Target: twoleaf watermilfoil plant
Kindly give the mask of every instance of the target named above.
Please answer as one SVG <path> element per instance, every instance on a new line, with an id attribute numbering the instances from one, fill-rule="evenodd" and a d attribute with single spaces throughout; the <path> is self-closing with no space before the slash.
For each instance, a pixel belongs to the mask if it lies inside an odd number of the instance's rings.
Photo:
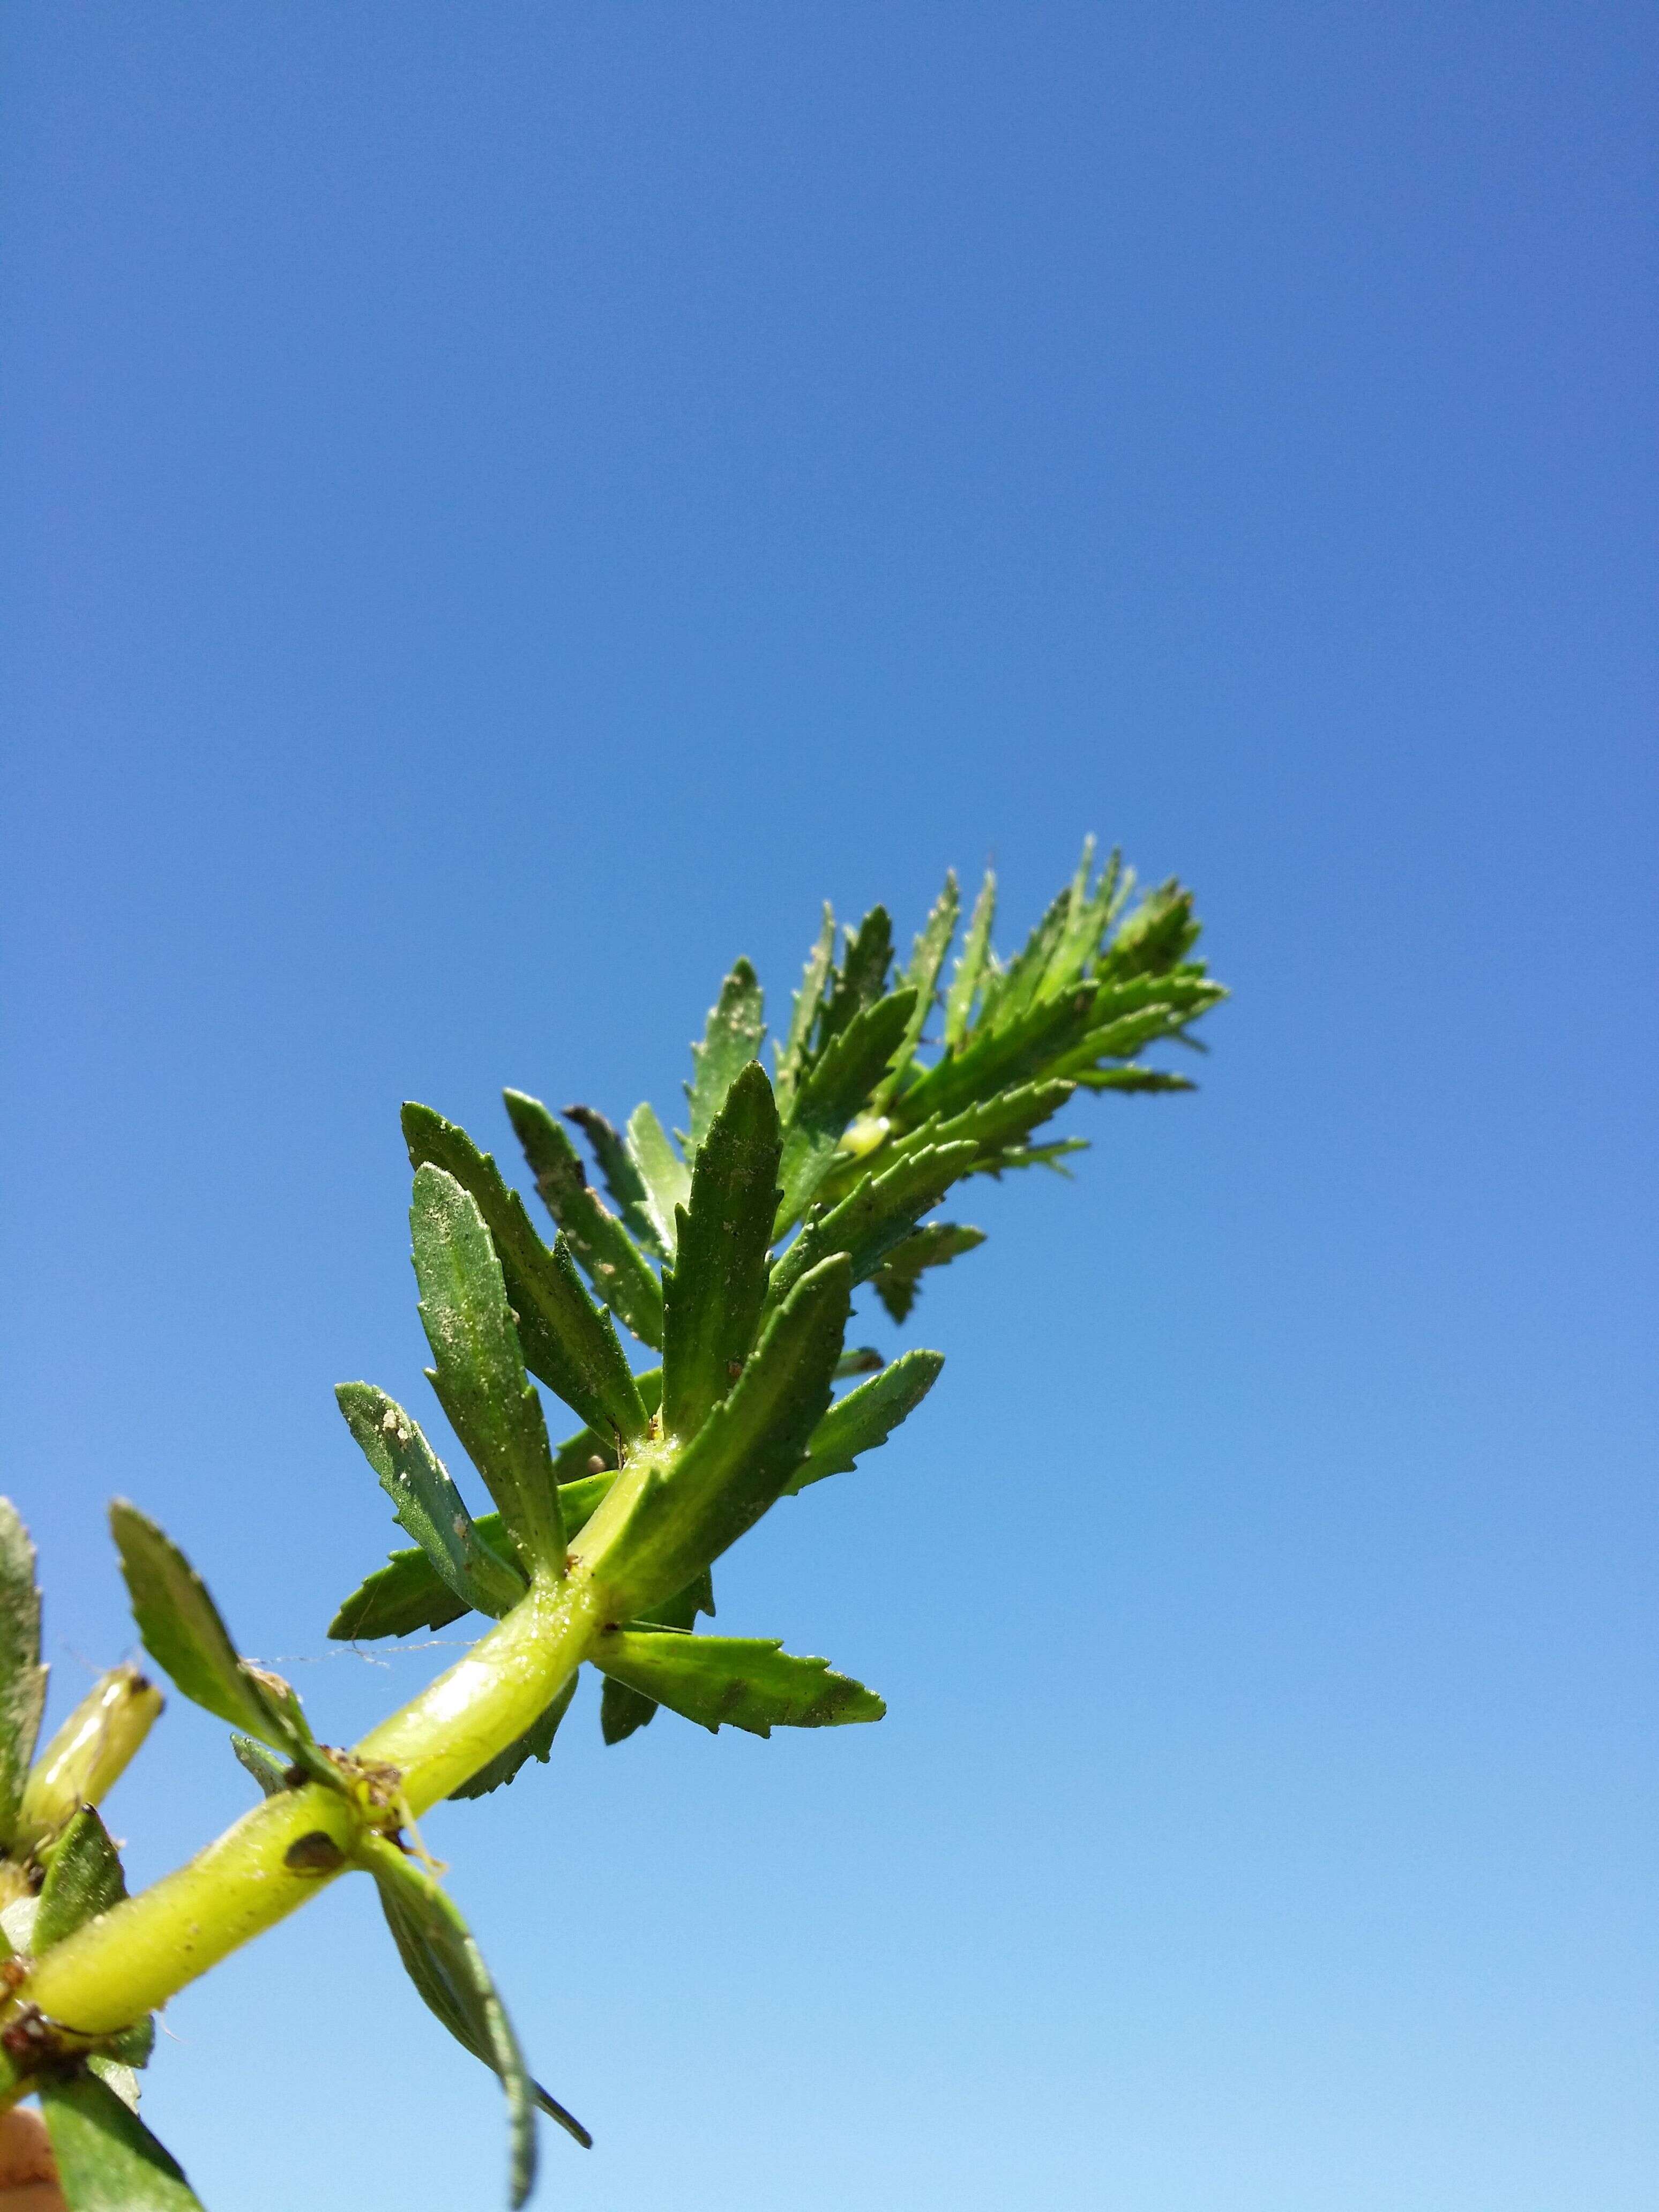
<path id="1" fill-rule="evenodd" d="M 0 1503 L 0 2107 L 39 2097 L 66 2201 L 77 2212 L 186 2212 L 199 2201 L 136 2109 L 155 2010 L 185 1985 L 348 1871 L 368 1874 L 416 1989 L 457 2039 L 501 2077 L 510 2126 L 510 2203 L 532 2191 L 538 2110 L 586 2144 L 586 2132 L 531 2075 L 495 1986 L 415 1826 L 434 1802 L 493 1792 L 548 1757 L 585 1663 L 601 1675 L 600 1725 L 614 1744 L 668 1710 L 710 1729 L 836 1726 L 882 1717 L 872 1691 L 773 1638 L 711 1633 L 714 1564 L 766 1512 L 881 1446 L 936 1382 L 942 1356 L 917 1349 L 887 1363 L 846 1341 L 855 1291 L 866 1285 L 898 1323 L 910 1316 L 925 1275 L 984 1241 L 936 1210 L 969 1177 L 1060 1164 L 1083 1140 L 1039 1135 L 1078 1090 L 1156 1092 L 1191 1087 L 1141 1054 L 1176 1042 L 1224 994 L 1196 959 L 1191 896 L 1172 883 L 1138 899 L 1115 857 L 1097 876 L 1091 847 L 1019 953 L 1004 963 L 991 951 L 995 882 L 988 875 L 947 980 L 961 914 L 951 877 L 898 974 L 889 916 L 879 907 L 839 938 L 828 908 L 768 1073 L 760 984 L 744 960 L 728 975 L 698 1045 L 678 1142 L 646 1104 L 619 1131 L 597 1110 L 506 1092 L 507 1111 L 556 1232 L 549 1243 L 489 1152 L 430 1108 L 406 1106 L 413 1255 L 434 1395 L 495 1509 L 476 1516 L 416 1417 L 374 1384 L 342 1384 L 340 1409 L 410 1541 L 343 1601 L 329 1634 L 350 1640 L 401 1636 L 478 1614 L 489 1624 L 459 1662 L 349 1751 L 319 1744 L 290 1685 L 240 1656 L 206 1588 L 175 1544 L 135 1506 L 118 1500 L 112 1522 L 144 1650 L 181 1692 L 225 1722 L 262 1800 L 193 1861 L 131 1899 L 96 1806 L 144 1736 L 160 1698 L 131 1668 L 107 1675 L 31 1766 L 44 1690 L 32 1551 L 14 1510 Z M 581 1425 L 555 1444 L 538 1382 Z M 607 1198 L 596 1190 L 565 1123 L 586 1139 Z"/>

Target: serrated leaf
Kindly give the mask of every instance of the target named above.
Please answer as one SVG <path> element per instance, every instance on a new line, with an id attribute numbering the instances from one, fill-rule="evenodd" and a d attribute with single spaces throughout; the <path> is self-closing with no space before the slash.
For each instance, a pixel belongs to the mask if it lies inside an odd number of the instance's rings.
<path id="1" fill-rule="evenodd" d="M 753 968 L 746 959 L 739 958 L 723 984 L 717 1004 L 708 1013 L 703 1042 L 693 1045 L 694 1080 L 684 1087 L 690 1107 L 689 1158 L 694 1161 L 741 1069 L 758 1057 L 764 1035 L 763 996 Z"/>
<path id="2" fill-rule="evenodd" d="M 555 1735 L 574 1693 L 578 1677 L 574 1672 L 534 1724 L 465 1782 L 449 1792 L 450 1798 L 469 1800 L 483 1796 L 513 1781 L 524 1765 L 532 1758 L 547 1764 Z"/>
<path id="3" fill-rule="evenodd" d="M 535 1178 L 538 1191 L 603 1301 L 641 1340 L 659 1350 L 662 1343 L 662 1290 L 655 1274 L 624 1224 L 605 1207 L 587 1182 L 581 1159 L 557 1121 L 540 1102 L 510 1089 L 503 1094 L 508 1115 Z"/>
<path id="4" fill-rule="evenodd" d="M 976 1171 L 998 1181 L 1005 1170 L 1046 1167 L 1069 1181 L 1071 1172 L 1060 1164 L 1065 1157 L 1090 1148 L 1086 1140 L 1073 1138 L 1035 1146 L 1014 1146 L 984 1158 Z"/>
<path id="5" fill-rule="evenodd" d="M 562 1109 L 562 1116 L 581 1128 L 593 1152 L 607 1190 L 621 1219 L 637 1243 L 666 1257 L 647 1209 L 645 1187 L 623 1136 L 603 1114 L 590 1107 L 578 1104 Z"/>
<path id="6" fill-rule="evenodd" d="M 465 1607 L 499 1618 L 516 1604 L 528 1586 L 516 1564 L 500 1555 L 482 1538 L 447 1469 L 414 1420 L 384 1392 L 364 1382 L 337 1385 L 335 1396 L 347 1424 L 393 1504 L 395 1518 L 428 1556 L 438 1575 Z"/>
<path id="7" fill-rule="evenodd" d="M 783 1194 L 777 1221 L 778 1231 L 799 1218 L 836 1162 L 840 1139 L 886 1069 L 906 1035 L 915 1003 L 915 993 L 902 988 L 857 1013 L 818 1059 L 797 1093 L 785 1132 L 781 1170 Z"/>
<path id="8" fill-rule="evenodd" d="M 850 1303 L 852 1273 L 845 1255 L 836 1255 L 804 1277 L 769 1323 L 731 1395 L 717 1406 L 670 1471 L 652 1476 L 635 1501 L 628 1522 L 627 1557 L 639 1579 L 633 1601 L 642 1607 L 683 1588 L 769 1510 L 805 1457 L 810 1436 L 827 1408 Z"/>
<path id="9" fill-rule="evenodd" d="M 331 1640 L 356 1642 L 411 1635 L 422 1629 L 440 1630 L 465 1617 L 468 1610 L 437 1574 L 424 1553 L 417 1548 L 392 1552 L 386 1566 L 371 1573 L 340 1605 L 326 1632 Z"/>
<path id="10" fill-rule="evenodd" d="M 679 1212 L 677 1258 L 665 1284 L 664 1424 L 668 1433 L 685 1439 L 696 1432 L 715 1403 L 728 1395 L 751 1349 L 767 1293 L 769 1243 L 777 1203 L 781 1135 L 772 1090 L 763 1066 L 753 1060 L 739 1073 L 695 1158 L 689 1206 Z"/>
<path id="11" fill-rule="evenodd" d="M 40 2099 L 55 2157 L 64 2199 L 70 2212 L 204 2212 L 178 2163 L 109 2085 L 89 2072 L 40 2081 Z"/>
<path id="12" fill-rule="evenodd" d="M 1147 895 L 1139 906 L 1125 919 L 1102 957 L 1098 971 L 1103 976 L 1116 978 L 1160 972 L 1182 962 L 1202 933 L 1194 915 L 1192 895 L 1172 878 Z"/>
<path id="13" fill-rule="evenodd" d="M 890 1251 L 908 1236 L 921 1216 L 939 1204 L 953 1182 L 972 1171 L 981 1150 L 978 1138 L 942 1145 L 922 1142 L 927 1132 L 878 1173 L 866 1173 L 840 1203 L 812 1217 L 775 1264 L 768 1302 L 776 1304 L 806 1270 L 832 1252 L 844 1251 L 851 1260 L 854 1285 L 872 1277 Z"/>
<path id="14" fill-rule="evenodd" d="M 1062 927 L 1051 951 L 1037 987 L 1039 995 L 1047 996 L 1066 983 L 1077 981 L 1092 948 L 1086 933 L 1092 906 L 1089 890 L 1096 840 L 1091 833 L 1085 837 L 1081 855 L 1066 895 Z"/>
<path id="15" fill-rule="evenodd" d="M 919 1292 L 921 1273 L 928 1268 L 946 1264 L 985 1242 L 984 1232 L 970 1226 L 941 1223 L 921 1227 L 894 1249 L 871 1279 L 887 1312 L 896 1323 L 902 1323 L 909 1315 Z"/>
<path id="16" fill-rule="evenodd" d="M 1098 1029 L 1091 1030 L 1077 1046 L 1054 1063 L 1055 1074 L 1077 1076 L 1091 1070 L 1099 1060 L 1112 1059 L 1127 1061 L 1146 1043 L 1168 1036 L 1179 1029 L 1187 1017 L 1168 1003 L 1156 1003 L 1137 1013 L 1125 1016 Z"/>
<path id="17" fill-rule="evenodd" d="M 594 1662 L 610 1678 L 714 1731 L 726 1723 L 764 1737 L 776 1726 L 818 1727 L 878 1721 L 886 1711 L 883 1700 L 856 1681 L 830 1671 L 825 1660 L 786 1655 L 778 1641 L 694 1635 L 685 1632 L 620 1628 L 605 1632 L 594 1652 Z"/>
<path id="18" fill-rule="evenodd" d="M 1092 855 L 1094 839 L 1085 841 L 1084 860 L 1073 887 L 1073 904 L 1066 929 L 1042 981 L 1044 995 L 1050 995 L 1091 971 L 1130 886 L 1124 881 L 1121 853 L 1112 852 L 1091 893 L 1086 890 L 1087 866 Z"/>
<path id="19" fill-rule="evenodd" d="M 463 2046 L 498 2074 L 507 2100 L 511 2142 L 511 2203 L 515 2209 L 526 2200 L 533 2182 L 536 2161 L 534 2114 L 538 2105 L 586 2147 L 592 2147 L 588 2131 L 531 2078 L 504 2007 L 475 1941 L 453 1902 L 435 1880 L 383 1838 L 368 1834 L 359 1844 L 359 1857 L 375 1880 L 384 1912 L 406 1970 L 427 2006 Z"/>
<path id="20" fill-rule="evenodd" d="M 110 1508 L 110 1521 L 143 1646 L 186 1697 L 241 1731 L 309 1765 L 318 1757 L 291 1691 L 276 1678 L 240 1659 L 205 1585 L 185 1556 L 160 1528 L 126 1500 L 116 1499 Z"/>
<path id="21" fill-rule="evenodd" d="M 899 1140 L 891 1154 L 896 1164 L 937 1146 L 971 1144 L 977 1148 L 981 1163 L 1011 1145 L 1024 1141 L 1036 1127 L 1053 1116 L 1072 1097 L 1074 1086 L 1071 1079 L 1056 1079 L 1022 1084 L 1002 1091 L 947 1119 L 932 1121 Z"/>
<path id="22" fill-rule="evenodd" d="M 872 1100 L 872 1110 L 879 1112 L 896 1090 L 918 1046 L 938 994 L 939 978 L 959 919 L 960 895 L 954 872 L 948 872 L 945 886 L 915 945 L 904 981 L 916 994 L 916 1004 L 891 1069 L 878 1085 Z"/>
<path id="23" fill-rule="evenodd" d="M 465 1189 L 481 1215 L 500 1266 L 523 1362 L 597 1431 L 608 1435 L 613 1427 L 629 1442 L 644 1435 L 648 1418 L 612 1322 L 589 1298 L 562 1235 L 550 1249 L 537 1234 L 517 1193 L 507 1188 L 492 1156 L 481 1152 L 465 1132 L 428 1109 L 410 1104 L 404 1109 L 403 1124 L 412 1164 L 441 1169 Z"/>
<path id="24" fill-rule="evenodd" d="M 1095 1000 L 1090 1028 L 1099 1027 L 1157 1001 L 1173 1004 L 1190 1018 L 1227 999 L 1227 990 L 1207 974 L 1202 963 L 1182 963 L 1152 974 L 1122 976 L 1104 975 L 1094 979 Z"/>
<path id="25" fill-rule="evenodd" d="M 127 1895 L 119 1856 L 97 1811 L 88 1806 L 75 1815 L 53 1849 L 42 1885 L 32 1946 L 38 1953 L 54 1946 L 99 1913 L 106 1911 Z"/>
<path id="26" fill-rule="evenodd" d="M 979 1027 L 992 1035 L 1017 1022 L 1038 1002 L 1038 994 L 1049 962 L 1064 933 L 1070 912 L 1072 893 L 1069 886 L 1055 896 L 1021 950 L 984 992 Z"/>
<path id="27" fill-rule="evenodd" d="M 40 1601 L 35 1581 L 35 1551 L 11 1501 L 0 1498 L 0 1847 L 9 1844 L 15 1833 L 22 1795 L 38 1739 L 44 1704 L 47 1671 L 40 1662 Z"/>
<path id="28" fill-rule="evenodd" d="M 945 1358 L 936 1352 L 915 1349 L 899 1356 L 878 1376 L 835 1401 L 812 1433 L 807 1459 L 786 1486 L 792 1495 L 832 1474 L 852 1470 L 859 1455 L 879 1447 L 923 1401 L 942 1370 Z"/>
<path id="29" fill-rule="evenodd" d="M 790 1028 L 782 1046 L 775 1045 L 775 1090 L 781 1104 L 787 1108 L 806 1061 L 809 1046 L 825 986 L 834 964 L 835 921 L 832 908 L 826 902 L 820 933 L 805 965 L 801 986 L 793 995 Z"/>
<path id="30" fill-rule="evenodd" d="M 996 878 L 988 868 L 971 915 L 963 945 L 946 999 L 944 1043 L 947 1054 L 957 1051 L 969 1033 L 975 1000 L 985 978 L 990 934 L 996 903 Z"/>
<path id="31" fill-rule="evenodd" d="M 849 1027 L 859 1014 L 873 1006 L 883 996 L 892 957 L 891 922 L 885 908 L 878 905 L 867 913 L 856 933 L 848 930 L 842 960 L 831 975 L 828 994 L 821 1007 L 815 1037 L 815 1053 L 817 1057 Z"/>
<path id="32" fill-rule="evenodd" d="M 643 1205 L 660 1251 L 671 1261 L 676 1249 L 677 1211 L 690 1200 L 690 1170 L 676 1152 L 649 1102 L 641 1102 L 629 1120 L 626 1139 L 628 1152 L 643 1188 Z"/>
<path id="33" fill-rule="evenodd" d="M 896 1098 L 891 1110 L 895 1123 L 911 1132 L 933 1117 L 946 1122 L 971 1107 L 989 1103 L 1007 1089 L 1043 1079 L 1054 1061 L 1080 1042 L 1090 1028 L 1096 996 L 1095 986 L 1084 982 L 1026 1012 L 1004 1027 L 981 1025 L 959 1053 L 941 1060 Z"/>
<path id="34" fill-rule="evenodd" d="M 1128 1093 L 1170 1093 L 1192 1091 L 1197 1087 L 1191 1080 L 1171 1072 L 1132 1064 L 1125 1066 L 1100 1070 L 1086 1070 L 1073 1078 L 1079 1086 L 1096 1091 L 1115 1091 Z"/>
<path id="35" fill-rule="evenodd" d="M 327 1632 L 333 1640 L 360 1641 L 413 1634 L 423 1628 L 440 1629 L 464 1617 L 469 1609 L 438 1575 L 423 1551 L 417 1548 L 392 1552 L 386 1566 L 371 1574 L 341 1606 Z M 560 1485 L 561 1505 L 568 1540 L 574 1540 L 616 1480 L 614 1469 Z M 479 1538 L 496 1552 L 511 1546 L 511 1538 L 500 1515 L 480 1515 L 474 1525 Z"/>
<path id="36" fill-rule="evenodd" d="M 607 1677 L 603 1679 L 600 1715 L 602 1736 L 608 1747 L 620 1743 L 653 1719 L 656 1710 L 655 1701 Z M 715 1613 L 711 1577 L 706 1570 L 683 1589 L 659 1605 L 647 1609 L 631 1626 L 657 1626 L 690 1631 L 700 1613 Z"/>
<path id="37" fill-rule="evenodd" d="M 527 1377 L 497 1255 L 475 1199 L 452 1175 L 428 1162 L 416 1169 L 410 1217 L 414 1264 L 422 1294 L 419 1311 L 436 1364 L 428 1374 L 447 1416 L 494 1498 L 520 1557 L 562 1575 L 565 1542 L 549 1442 L 539 1400 Z"/>

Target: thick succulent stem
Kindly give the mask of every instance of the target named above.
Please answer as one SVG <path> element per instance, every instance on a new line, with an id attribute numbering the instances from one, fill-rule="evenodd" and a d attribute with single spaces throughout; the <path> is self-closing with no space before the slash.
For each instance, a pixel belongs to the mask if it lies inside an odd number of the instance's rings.
<path id="1" fill-rule="evenodd" d="M 237 1948 L 285 1918 L 346 1867 L 364 1829 L 389 1816 L 347 1794 L 315 1784 L 279 1792 L 255 1808 L 185 1866 L 85 1925 L 44 1955 L 17 1996 L 66 2031 L 88 2037 L 111 2033 L 142 2018 Z M 396 1766 L 399 1778 L 395 1810 L 418 1816 L 529 1729 L 586 1655 L 606 1621 L 606 1596 L 590 1570 L 580 1567 L 561 1581 L 538 1578 L 523 1601 L 457 1664 L 363 1740 L 354 1755 L 366 1764 Z"/>

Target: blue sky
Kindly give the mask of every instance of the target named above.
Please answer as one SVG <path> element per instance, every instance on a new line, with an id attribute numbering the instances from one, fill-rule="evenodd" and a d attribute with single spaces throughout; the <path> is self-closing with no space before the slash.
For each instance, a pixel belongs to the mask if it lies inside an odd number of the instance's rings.
<path id="1" fill-rule="evenodd" d="M 6 899 L 5 1479 L 40 1541 L 59 1698 L 131 1644 L 101 1504 L 130 1492 L 186 1544 L 251 1651 L 289 1662 L 325 1735 L 348 1739 L 450 1654 L 324 1658 L 326 1618 L 392 1534 L 329 1394 L 348 1375 L 422 1397 L 397 1104 L 420 1097 L 508 1148 L 498 1088 L 669 1108 L 720 973 L 744 951 L 782 1002 L 826 895 L 849 917 L 884 897 L 908 940 L 947 866 L 998 866 L 1010 931 L 1027 927 L 1091 830 L 1197 889 L 1226 1006 L 1195 1099 L 1085 1102 L 1079 1175 L 973 1194 L 990 1247 L 929 1286 L 907 1337 L 947 1351 L 943 1383 L 901 1439 L 752 1538 L 721 1577 L 721 1625 L 825 1654 L 889 1698 L 882 1727 L 757 1742 L 660 1722 L 608 1753 L 586 1692 L 547 1770 L 430 1824 L 538 2068 L 600 2137 L 591 2158 L 546 2140 L 545 2203 L 706 2212 L 1633 2212 L 1651 2203 L 1656 1684 L 1653 1663 L 1654 22 L 1636 7 L 599 6 L 14 10 L 4 25 Z M 403 1985 L 372 1900 L 349 1883 L 172 2007 L 146 2109 L 218 2212 L 500 2201 L 499 2099 Z M 247 1802 L 218 1726 L 178 1699 L 111 1808 L 137 1880 L 175 1863 Z"/>

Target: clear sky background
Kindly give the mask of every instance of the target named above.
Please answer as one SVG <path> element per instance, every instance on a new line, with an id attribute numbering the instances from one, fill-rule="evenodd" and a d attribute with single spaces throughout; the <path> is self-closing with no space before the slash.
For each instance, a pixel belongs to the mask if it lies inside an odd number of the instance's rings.
<path id="1" fill-rule="evenodd" d="M 575 2212 L 1648 2212 L 1659 2154 L 1654 2083 L 1655 67 L 1659 33 L 1638 6 L 64 6 L 9 10 L 3 31 L 6 1486 L 34 1527 L 48 1589 L 58 1707 L 131 1645 L 102 1502 L 132 1494 L 186 1546 L 246 1648 L 292 1665 L 321 1730 L 349 1739 L 449 1652 L 324 1657 L 332 1606 L 394 1539 L 330 1386 L 363 1375 L 422 1404 L 397 1124 L 406 1096 L 511 1149 L 498 1091 L 668 1109 L 732 956 L 750 954 L 779 1006 L 827 895 L 853 917 L 887 899 L 907 944 L 948 864 L 1000 871 L 1006 945 L 1069 869 L 1085 830 L 1198 887 L 1208 952 L 1234 997 L 1194 1099 L 1084 1102 L 1078 1178 L 975 1188 L 992 1242 L 932 1282 L 906 1339 L 943 1347 L 945 1378 L 886 1451 L 766 1525 L 721 1575 L 721 1626 L 825 1654 L 889 1698 L 878 1729 L 716 1740 L 667 1717 L 606 1752 L 586 1690 L 546 1770 L 430 1821 L 537 2065 L 599 2138 L 586 2158 L 550 2133 L 541 2202 Z M 145 2108 L 216 2212 L 493 2205 L 501 2199 L 500 2099 L 403 1984 L 371 1895 L 345 1883 L 168 2014 Z M 112 1804 L 135 1880 L 153 1878 L 243 1809 L 222 1729 L 179 1699 Z"/>

